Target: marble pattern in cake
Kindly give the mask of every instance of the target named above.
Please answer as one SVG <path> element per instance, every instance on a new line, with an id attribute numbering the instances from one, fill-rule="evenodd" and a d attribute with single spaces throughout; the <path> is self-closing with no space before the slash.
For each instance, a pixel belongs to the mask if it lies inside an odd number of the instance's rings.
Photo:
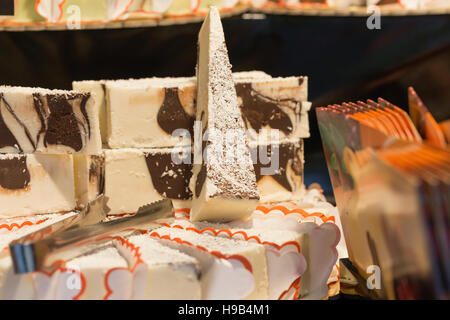
<path id="1" fill-rule="evenodd" d="M 258 189 L 260 196 L 260 202 L 273 202 L 299 199 L 304 195 L 303 172 L 303 139 L 292 139 L 290 140 L 284 140 L 280 142 L 273 141 L 270 143 L 257 143 L 251 142 L 250 147 L 254 165 Z"/>
<path id="2" fill-rule="evenodd" d="M 137 147 L 135 148 L 165 147 L 191 143 L 193 138 L 193 128 L 196 109 L 196 81 L 194 77 L 181 78 L 151 78 L 120 80 L 77 81 L 73 83 L 74 89 L 93 92 L 96 98 L 96 102 L 99 106 L 99 116 L 103 142 L 114 148 Z M 276 134 L 277 139 L 290 138 L 304 138 L 309 137 L 308 111 L 311 105 L 307 100 L 307 77 L 274 78 L 260 71 L 250 71 L 233 73 L 233 78 L 241 111 L 249 136 L 252 140 L 263 141 L 270 140 L 271 134 Z M 187 141 L 179 138 L 183 133 L 188 133 Z M 179 133 L 174 131 L 180 129 Z"/>
<path id="3" fill-rule="evenodd" d="M 192 197 L 188 184 L 192 174 L 191 155 L 191 148 L 186 148 L 135 149 L 113 149 L 104 151 L 105 157 L 105 174 L 104 185 L 105 195 L 110 199 L 108 205 L 111 209 L 110 214 L 131 213 L 136 211 L 141 206 L 159 200 L 166 198 L 172 199 L 175 206 L 180 206 L 185 207 L 184 203 Z"/>
<path id="4" fill-rule="evenodd" d="M 0 90 L 0 153 L 32 153 L 36 152 L 57 154 L 66 153 L 98 154 L 101 150 L 101 143 L 98 119 L 98 113 L 90 93 L 81 93 L 73 91 L 68 91 L 2 86 Z"/>

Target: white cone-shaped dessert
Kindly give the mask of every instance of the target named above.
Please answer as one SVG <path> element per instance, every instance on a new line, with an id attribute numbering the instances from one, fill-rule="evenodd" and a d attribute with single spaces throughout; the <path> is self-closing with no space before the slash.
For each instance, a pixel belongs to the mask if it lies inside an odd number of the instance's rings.
<path id="1" fill-rule="evenodd" d="M 194 195 L 190 217 L 192 221 L 206 220 L 213 221 L 228 221 L 248 216 L 255 209 L 259 196 L 257 190 L 255 172 L 253 167 L 245 131 L 245 127 L 239 107 L 219 13 L 217 7 L 212 7 L 200 30 L 198 44 L 197 87 L 197 101 L 196 120 L 201 121 L 202 131 L 200 135 L 198 131 L 194 137 L 194 148 L 197 155 L 201 148 L 202 159 L 194 158 L 193 177 L 190 182 Z M 206 139 L 202 138 L 206 132 Z"/>

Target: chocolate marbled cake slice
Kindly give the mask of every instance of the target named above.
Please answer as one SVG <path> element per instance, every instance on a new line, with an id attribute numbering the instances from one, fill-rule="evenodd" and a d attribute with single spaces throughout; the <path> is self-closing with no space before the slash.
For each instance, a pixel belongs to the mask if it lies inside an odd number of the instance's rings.
<path id="1" fill-rule="evenodd" d="M 51 90 L 36 88 L 14 87 L 0 86 L 0 153 L 51 153 L 55 154 L 68 153 L 97 154 L 101 151 L 101 142 L 98 115 L 92 94 L 73 91 Z"/>
<path id="2" fill-rule="evenodd" d="M 93 80 L 73 81 L 72 86 L 74 90 L 85 92 L 91 92 L 95 96 L 95 100 L 96 108 L 99 113 L 99 121 L 101 134 L 101 138 L 103 143 L 107 143 L 108 139 L 107 134 L 108 127 L 107 122 L 108 118 L 107 115 L 107 111 L 106 100 L 107 84 L 114 84 L 119 85 L 119 87 L 123 86 L 130 87 L 130 83 L 131 84 L 153 83 L 172 78 L 143 78 L 141 79 L 130 79 L 108 80 L 103 79 L 101 80 Z M 189 79 L 187 78 L 176 78 L 181 79 Z"/>
<path id="3" fill-rule="evenodd" d="M 39 154 L 0 154 L 0 217 L 4 216 L 9 217 L 37 214 L 70 211 L 75 209 L 75 201 L 73 167 L 73 160 L 72 155 L 57 155 Z"/>
<path id="4" fill-rule="evenodd" d="M 107 83 L 107 144 L 112 148 L 134 147 L 138 148 L 149 147 L 163 147 L 174 146 L 183 144 L 190 145 L 193 133 L 195 106 L 195 92 L 194 79 L 179 79 L 163 80 L 149 82 L 145 81 L 131 83 L 115 82 Z M 176 133 L 176 129 L 182 129 L 189 135 L 184 140 L 182 135 Z"/>
<path id="5" fill-rule="evenodd" d="M 121 149 L 105 149 L 103 155 L 94 156 L 80 155 L 74 155 L 74 161 L 75 189 L 78 207 L 82 207 L 106 189 L 106 195 L 112 198 L 109 203 L 112 207 L 112 214 L 129 213 L 134 212 L 141 205 L 167 197 L 174 200 L 177 207 L 189 207 L 192 194 L 189 184 L 192 169 L 193 157 L 191 147 L 185 147 L 142 149 L 129 148 Z M 258 143 L 253 141 L 249 143 L 260 198 L 260 202 L 287 201 L 301 198 L 304 192 L 303 177 L 303 139 L 285 139 L 280 142 Z M 135 191 L 124 197 L 122 185 L 124 182 L 128 187 Z M 138 192 L 142 188 L 147 191 L 142 193 Z"/>
<path id="6" fill-rule="evenodd" d="M 192 134 L 196 100 L 196 77 L 178 77 L 176 78 L 150 78 L 119 80 L 97 80 L 75 81 L 71 84 L 75 90 L 91 92 L 95 95 L 95 101 L 98 106 L 102 138 L 102 142 L 114 148 L 136 147 L 134 148 L 163 147 L 179 145 L 180 139 L 171 137 L 173 131 L 177 129 L 183 129 Z M 233 72 L 233 80 L 238 81 L 251 81 L 251 79 L 268 79 L 272 77 L 261 71 Z M 192 141 L 187 141 L 188 145 Z"/>
<path id="7" fill-rule="evenodd" d="M 219 13 L 217 7 L 211 7 L 209 14 L 205 19 L 199 33 L 198 44 L 197 82 L 197 101 L 196 120 L 201 122 L 202 129 L 194 138 L 194 150 L 197 155 L 199 150 L 201 159 L 194 159 L 193 174 L 190 186 L 194 193 L 190 217 L 192 221 L 206 220 L 215 221 L 228 221 L 248 216 L 254 209 L 259 199 L 256 184 L 256 179 L 245 132 L 245 126 L 241 116 L 236 93 Z"/>
<path id="8" fill-rule="evenodd" d="M 288 77 L 286 78 L 265 78 L 239 79 L 235 80 L 235 85 L 241 111 L 244 120 L 248 131 L 249 138 L 260 142 L 274 140 L 279 140 L 289 138 L 306 138 L 310 135 L 309 131 L 308 112 L 312 104 L 307 101 L 307 77 Z"/>
<path id="9" fill-rule="evenodd" d="M 191 151 L 190 147 L 183 148 L 130 149 L 112 149 L 104 151 L 105 159 L 105 171 L 104 190 L 105 194 L 109 199 L 108 205 L 111 209 L 110 214 L 133 213 L 141 206 L 159 200 L 166 198 L 172 199 L 176 207 L 185 206 L 184 202 L 192 197 L 188 184 L 192 174 L 191 155 Z"/>
<path id="10" fill-rule="evenodd" d="M 260 202 L 272 202 L 293 200 L 301 198 L 305 191 L 303 180 L 304 151 L 303 146 L 303 139 L 285 139 L 280 141 L 272 141 L 269 143 L 264 142 L 262 143 L 250 142 L 250 146 L 256 177 L 258 189 L 260 196 Z"/>

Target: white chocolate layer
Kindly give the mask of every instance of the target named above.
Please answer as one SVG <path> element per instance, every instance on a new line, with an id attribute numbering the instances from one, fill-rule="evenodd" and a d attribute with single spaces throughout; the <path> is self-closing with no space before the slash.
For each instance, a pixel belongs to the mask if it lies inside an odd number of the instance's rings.
<path id="1" fill-rule="evenodd" d="M 103 143 L 108 143 L 111 148 L 123 148 L 130 147 L 141 148 L 174 146 L 181 144 L 190 144 L 190 139 L 183 141 L 178 134 L 174 137 L 159 126 L 161 112 L 168 112 L 167 116 L 174 116 L 176 110 L 169 111 L 162 107 L 166 94 L 166 90 L 174 90 L 184 111 L 188 117 L 194 116 L 196 107 L 196 77 L 180 77 L 176 78 L 150 78 L 119 80 L 73 81 L 73 89 L 92 92 L 96 97 L 95 102 L 99 108 L 99 117 Z M 307 77 L 273 78 L 269 75 L 261 71 L 249 71 L 232 73 L 236 88 L 244 86 L 249 91 L 251 87 L 251 93 L 244 90 L 238 91 L 238 101 L 244 117 L 246 108 L 252 108 L 252 105 L 241 105 L 245 94 L 252 94 L 254 99 L 259 99 L 257 103 L 273 103 L 275 111 L 285 113 L 289 119 L 291 128 L 289 132 L 284 132 L 271 128 L 269 124 L 264 124 L 259 128 L 253 128 L 249 121 L 245 120 L 249 136 L 253 140 L 270 140 L 271 133 L 277 134 L 277 139 L 292 138 L 305 138 L 309 136 L 308 112 L 312 103 L 307 102 Z M 185 125 L 180 129 L 193 130 Z M 254 104 L 251 100 L 246 100 L 246 104 Z M 170 104 L 179 103 L 171 99 Z M 267 113 L 265 117 L 270 117 L 271 113 Z M 287 123 L 281 127 L 288 127 Z"/>

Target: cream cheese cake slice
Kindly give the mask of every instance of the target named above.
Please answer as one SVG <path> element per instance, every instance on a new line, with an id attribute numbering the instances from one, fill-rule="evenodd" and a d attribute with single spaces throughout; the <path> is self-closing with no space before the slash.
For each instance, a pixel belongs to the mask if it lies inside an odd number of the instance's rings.
<path id="1" fill-rule="evenodd" d="M 96 108 L 99 113 L 99 120 L 101 132 L 101 139 L 104 144 L 110 143 L 110 147 L 116 148 L 121 147 L 160 147 L 171 146 L 165 141 L 156 144 L 154 135 L 147 133 L 149 126 L 157 125 L 154 114 L 158 112 L 161 105 L 155 105 L 164 94 L 164 87 L 178 88 L 178 84 L 183 87 L 195 84 L 195 79 L 191 77 L 165 78 L 160 78 L 154 77 L 152 78 L 108 80 L 94 80 L 74 81 L 72 84 L 73 89 L 84 92 L 91 92 L 95 97 Z M 132 126 L 127 129 L 126 127 L 129 122 L 130 117 L 134 122 Z"/>
<path id="2" fill-rule="evenodd" d="M 190 184 L 193 195 L 192 207 L 190 217 L 192 221 L 208 220 L 213 221 L 230 221 L 234 219 L 247 217 L 255 208 L 259 197 L 256 186 L 256 179 L 245 132 L 245 126 L 241 116 L 236 93 L 219 13 L 217 7 L 211 7 L 209 14 L 205 19 L 199 33 L 198 44 L 197 83 L 197 101 L 196 120 L 201 122 L 202 130 L 194 136 L 194 152 L 202 158 L 197 161 L 194 157 L 193 175 Z M 202 138 L 206 132 L 206 139 Z"/>
<path id="3" fill-rule="evenodd" d="M 150 232 L 150 236 L 161 241 L 165 245 L 183 252 L 194 257 L 199 261 L 201 268 L 201 273 L 202 299 L 217 300 L 262 299 L 269 299 L 269 291 L 266 256 L 264 246 L 260 244 L 243 241 L 212 236 L 184 230 L 176 228 L 162 227 Z"/>
<path id="4" fill-rule="evenodd" d="M 203 222 L 191 222 L 184 219 L 179 219 L 167 227 L 186 230 L 203 234 L 231 239 L 246 241 L 259 244 L 264 245 L 265 249 L 267 265 L 269 286 L 269 299 L 273 300 L 280 299 L 297 299 L 299 294 L 299 286 L 300 278 L 307 268 L 306 261 L 302 253 L 303 234 L 297 232 L 285 230 L 268 230 L 249 228 L 241 228 L 233 227 L 229 224 L 223 224 Z"/>
<path id="5" fill-rule="evenodd" d="M 36 154 L 0 154 L 0 217 L 26 216 L 27 215 L 70 211 L 74 210 L 76 205 L 74 187 L 73 162 L 72 155 L 62 155 Z"/>
<path id="6" fill-rule="evenodd" d="M 136 149 L 112 149 L 104 151 L 105 159 L 105 173 L 104 188 L 105 194 L 109 199 L 108 206 L 111 210 L 108 214 L 134 213 L 141 206 L 152 202 L 166 198 L 172 199 L 175 207 L 186 207 L 186 201 L 192 198 L 192 194 L 188 186 L 192 173 L 190 161 L 191 157 L 191 151 L 190 147 L 184 148 L 174 148 Z"/>
<path id="7" fill-rule="evenodd" d="M 0 86 L 0 153 L 50 153 L 54 154 L 67 153 L 98 154 L 101 150 L 101 140 L 97 107 L 91 94 L 72 91 L 52 90 L 37 88 L 15 87 Z"/>
<path id="8" fill-rule="evenodd" d="M 151 238 L 146 235 L 132 235 L 125 238 L 127 239 L 114 242 L 119 251 L 122 255 L 128 259 L 128 263 L 132 266 L 136 264 L 135 273 L 135 286 L 133 292 L 133 299 L 168 300 L 201 300 L 200 267 L 196 259 L 179 251 L 163 245 L 156 240 Z"/>

